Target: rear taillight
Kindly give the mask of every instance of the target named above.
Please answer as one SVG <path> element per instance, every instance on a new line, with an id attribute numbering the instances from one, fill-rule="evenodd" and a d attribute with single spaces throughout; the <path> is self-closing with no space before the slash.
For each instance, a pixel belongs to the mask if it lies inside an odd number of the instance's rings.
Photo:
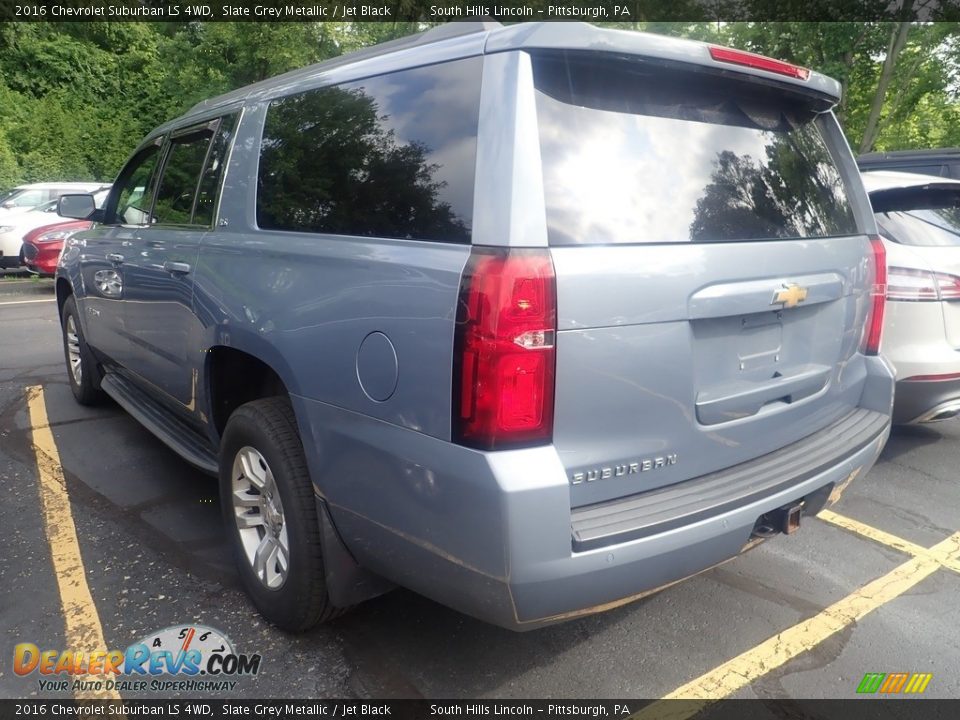
<path id="1" fill-rule="evenodd" d="M 870 289 L 870 309 L 866 322 L 864 347 L 863 352 L 868 355 L 878 355 L 881 338 L 886 297 L 887 273 L 885 248 L 882 241 L 879 237 L 874 236 L 870 238 L 872 262 L 874 273 L 874 281 Z"/>
<path id="2" fill-rule="evenodd" d="M 465 269 L 461 286 L 455 339 L 453 436 L 458 443 L 487 450 L 549 442 L 552 436 L 554 396 L 556 321 L 556 293 L 554 269 L 549 251 L 526 249 L 483 249 L 475 248 Z"/>
<path id="3" fill-rule="evenodd" d="M 713 60 L 759 69 L 807 81 L 811 72 L 806 68 L 765 56 L 753 53 L 720 46 L 710 46 L 709 51 Z"/>
<path id="4" fill-rule="evenodd" d="M 903 301 L 938 301 L 939 295 L 936 282 L 932 273 L 921 270 L 891 266 L 889 269 L 887 295 L 888 300 Z"/>
<path id="5" fill-rule="evenodd" d="M 960 299 L 960 277 L 944 273 L 934 273 L 934 277 L 936 281 L 940 296 L 940 300 L 945 301 L 956 300 Z"/>
<path id="6" fill-rule="evenodd" d="M 948 373 L 946 374 L 924 375 L 920 375 L 908 377 L 899 382 L 944 382 L 956 380 L 960 380 L 960 373 Z"/>
<path id="7" fill-rule="evenodd" d="M 937 273 L 916 269 L 891 266 L 888 271 L 887 296 L 888 300 L 901 301 L 928 301 L 955 300 L 960 299 L 960 277 L 944 273 Z"/>

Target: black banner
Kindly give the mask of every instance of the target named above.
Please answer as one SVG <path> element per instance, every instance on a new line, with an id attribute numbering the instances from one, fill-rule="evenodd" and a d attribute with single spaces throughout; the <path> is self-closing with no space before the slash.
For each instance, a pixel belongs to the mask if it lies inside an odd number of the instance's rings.
<path id="1" fill-rule="evenodd" d="M 546 720 L 594 720 L 601 718 L 640 720 L 759 720 L 763 718 L 827 720 L 870 720 L 888 718 L 900 720 L 954 718 L 960 714 L 960 700 L 924 700 L 919 698 L 907 699 L 793 700 L 726 700 L 717 702 L 684 700 L 657 701 L 645 700 L 268 700 L 139 700 L 109 701 L 87 700 L 0 700 L 0 720 L 32 718 L 116 718 L 155 717 L 185 719 L 204 718 L 214 720 L 243 718 L 277 720 L 326 720 L 342 718 L 425 720 L 455 717 L 496 719 L 535 718 Z"/>
<path id="2" fill-rule="evenodd" d="M 960 20 L 960 0 L 929 0 L 917 3 L 874 0 L 506 0 L 495 2 L 476 0 L 221 0 L 213 2 L 199 0 L 0 0 L 0 21 L 31 22 L 120 21 L 190 22 L 199 21 L 311 22 L 322 21 L 372 21 L 439 22 L 496 19 L 506 22 L 583 20 L 592 22 L 695 21 L 913 21 Z"/>

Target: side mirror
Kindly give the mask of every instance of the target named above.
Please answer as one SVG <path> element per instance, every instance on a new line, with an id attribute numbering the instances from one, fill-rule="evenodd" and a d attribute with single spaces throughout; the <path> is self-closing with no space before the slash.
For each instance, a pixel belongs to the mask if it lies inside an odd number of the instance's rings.
<path id="1" fill-rule="evenodd" d="M 61 196 L 58 201 L 57 212 L 61 217 L 83 220 L 87 219 L 93 214 L 96 209 L 95 200 L 92 194 L 67 194 Z"/>
<path id="2" fill-rule="evenodd" d="M 15 207 L 15 203 L 11 200 L 12 201 L 8 201 L 1 204 L 0 205 L 3 209 L 11 209 Z"/>

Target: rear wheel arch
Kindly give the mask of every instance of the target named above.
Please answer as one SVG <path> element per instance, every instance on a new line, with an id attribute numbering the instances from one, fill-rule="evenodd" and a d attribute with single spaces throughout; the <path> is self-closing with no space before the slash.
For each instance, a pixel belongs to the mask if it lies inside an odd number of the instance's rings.
<path id="1" fill-rule="evenodd" d="M 268 362 L 258 356 L 235 347 L 219 345 L 207 350 L 206 376 L 211 425 L 220 441 L 221 483 L 225 507 L 229 497 L 223 489 L 234 458 L 228 458 L 230 438 L 224 436 L 230 418 L 238 410 L 244 409 L 238 416 L 248 414 L 252 405 L 269 409 L 274 416 L 286 415 L 288 422 L 296 427 L 295 407 L 290 394 L 296 390 L 284 379 L 285 366 Z M 326 590 L 319 618 L 328 620 L 337 614 L 336 608 L 345 608 L 388 591 L 392 584 L 360 567 L 338 533 L 323 498 L 316 496 L 314 509 L 323 561 Z M 299 622 L 279 622 L 289 628 L 300 626 Z M 256 597 L 262 593 L 256 590 L 250 593 Z M 304 455 L 304 471 L 309 462 Z"/>
<path id="2" fill-rule="evenodd" d="M 231 414 L 239 407 L 255 400 L 272 397 L 289 397 L 291 388 L 273 364 L 252 353 L 230 346 L 216 345 L 206 350 L 205 371 L 205 384 L 211 425 L 217 436 L 221 437 Z"/>
<path id="3" fill-rule="evenodd" d="M 226 426 L 220 451 L 220 488 L 225 527 L 230 537 L 244 587 L 260 611 L 269 621 L 288 631 L 301 631 L 339 615 L 343 610 L 332 603 L 326 579 L 326 553 L 322 525 L 318 520 L 313 488 L 289 397 L 269 396 L 246 402 L 233 412 Z"/>

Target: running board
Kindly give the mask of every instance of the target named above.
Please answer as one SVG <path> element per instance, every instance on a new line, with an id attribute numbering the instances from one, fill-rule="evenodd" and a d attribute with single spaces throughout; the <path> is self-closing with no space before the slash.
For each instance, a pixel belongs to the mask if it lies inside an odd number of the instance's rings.
<path id="1" fill-rule="evenodd" d="M 113 399 L 125 410 L 159 439 L 187 462 L 210 475 L 217 476 L 219 472 L 217 458 L 210 448 L 208 443 L 199 433 L 177 417 L 124 377 L 114 372 L 107 372 L 102 379 L 101 384 L 103 391 Z"/>

